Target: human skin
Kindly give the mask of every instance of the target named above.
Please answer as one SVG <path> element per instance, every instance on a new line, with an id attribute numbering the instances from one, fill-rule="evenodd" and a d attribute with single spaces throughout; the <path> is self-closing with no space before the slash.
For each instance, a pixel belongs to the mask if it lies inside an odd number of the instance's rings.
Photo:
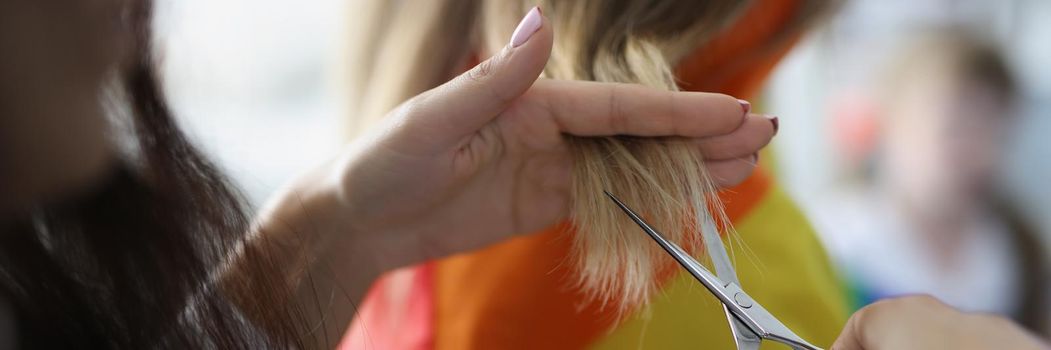
<path id="1" fill-rule="evenodd" d="M 930 296 L 910 296 L 876 302 L 858 311 L 851 317 L 837 341 L 832 345 L 832 350 L 873 350 L 896 349 L 900 350 L 925 349 L 951 349 L 960 350 L 1003 349 L 1034 350 L 1051 348 L 1009 320 L 998 315 L 960 312 Z"/>

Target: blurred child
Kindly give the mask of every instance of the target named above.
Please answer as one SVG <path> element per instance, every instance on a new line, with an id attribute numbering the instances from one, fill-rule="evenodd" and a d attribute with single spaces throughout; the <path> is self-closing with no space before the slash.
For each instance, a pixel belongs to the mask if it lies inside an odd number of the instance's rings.
<path id="1" fill-rule="evenodd" d="M 827 243 L 856 290 L 860 306 L 880 298 L 913 293 L 928 293 L 964 310 L 991 312 L 1010 316 L 1031 329 L 1045 332 L 1048 306 L 1043 287 L 1047 285 L 1047 261 L 1031 225 L 1013 208 L 1014 203 L 994 188 L 1008 133 L 1015 123 L 1014 106 L 1018 87 L 1004 58 L 994 45 L 965 30 L 943 30 L 927 34 L 900 53 L 883 83 L 879 104 L 880 144 L 868 161 L 872 166 L 871 178 L 843 193 L 836 194 L 816 213 Z"/>

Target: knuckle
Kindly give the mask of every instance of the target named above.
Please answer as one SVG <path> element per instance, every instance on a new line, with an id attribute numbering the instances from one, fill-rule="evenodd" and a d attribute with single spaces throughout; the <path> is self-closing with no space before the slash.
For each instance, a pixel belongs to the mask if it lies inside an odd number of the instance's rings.
<path id="1" fill-rule="evenodd" d="M 737 102 L 737 98 L 727 94 L 721 93 L 715 93 L 714 96 L 716 98 L 723 104 L 731 106 L 734 106 L 734 108 L 739 108 L 739 103 Z"/>
<path id="2" fill-rule="evenodd" d="M 466 76 L 470 81 L 477 82 L 484 82 L 488 77 L 492 75 L 493 71 L 493 66 L 492 59 L 481 62 L 477 65 L 471 69 L 467 72 Z"/>
<path id="3" fill-rule="evenodd" d="M 749 150 L 758 151 L 760 150 L 768 144 L 770 139 L 766 137 L 762 136 L 750 136 L 744 141 Z"/>
<path id="4" fill-rule="evenodd" d="M 741 137 L 736 137 L 729 136 L 720 138 L 725 140 L 722 144 L 721 151 L 716 155 L 722 158 L 733 157 L 740 157 L 743 161 L 749 158 L 751 153 L 757 150 L 750 141 Z"/>
<path id="5" fill-rule="evenodd" d="M 502 53 L 480 63 L 463 74 L 463 83 L 468 85 L 473 92 L 481 94 L 483 98 L 502 104 L 506 104 L 514 100 L 517 96 L 509 94 L 506 90 L 494 85 L 494 78 L 497 74 L 504 59 Z"/>
<path id="6" fill-rule="evenodd" d="M 421 110 L 423 110 L 427 104 L 429 99 L 429 91 L 415 96 L 395 107 L 389 112 L 389 115 L 394 116 L 403 116 L 408 117 L 416 114 L 420 114 Z"/>
<path id="7" fill-rule="evenodd" d="M 623 105 L 620 103 L 619 98 L 621 86 L 615 84 L 610 87 L 607 98 L 609 118 L 611 125 L 617 132 L 622 133 L 626 131 L 629 124 L 628 121 L 629 116 L 625 113 Z"/>
<path id="8" fill-rule="evenodd" d="M 494 76 L 504 60 L 504 54 L 502 51 L 501 53 L 493 56 L 479 63 L 467 72 L 466 77 L 470 80 L 476 82 L 484 82 Z"/>
<path id="9" fill-rule="evenodd" d="M 716 122 L 713 128 L 715 132 L 721 135 L 724 135 L 732 133 L 742 127 L 745 121 L 744 117 L 734 114 L 729 114 L 716 112 L 719 118 L 714 118 Z"/>
<path id="10" fill-rule="evenodd" d="M 716 97 L 721 110 L 734 118 L 728 119 L 734 121 L 733 127 L 735 128 L 741 125 L 746 119 L 747 115 L 742 108 L 737 98 L 726 94 L 717 94 Z"/>

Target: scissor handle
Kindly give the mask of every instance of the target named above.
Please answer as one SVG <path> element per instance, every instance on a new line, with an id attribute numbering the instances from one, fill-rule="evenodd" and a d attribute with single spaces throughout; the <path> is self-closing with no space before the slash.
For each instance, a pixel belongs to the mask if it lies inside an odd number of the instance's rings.
<path id="1" fill-rule="evenodd" d="M 788 345 L 794 348 L 809 350 L 823 350 L 807 342 L 797 335 L 759 304 L 755 301 L 735 283 L 728 283 L 723 288 L 723 294 L 730 296 L 728 304 L 724 298 L 719 298 L 731 313 L 756 334 L 760 338 Z"/>

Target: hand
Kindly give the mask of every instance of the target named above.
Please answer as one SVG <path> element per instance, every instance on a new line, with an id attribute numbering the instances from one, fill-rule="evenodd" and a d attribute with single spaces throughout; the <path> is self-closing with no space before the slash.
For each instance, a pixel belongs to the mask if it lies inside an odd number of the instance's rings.
<path id="1" fill-rule="evenodd" d="M 775 122 L 763 116 L 748 115 L 746 105 L 735 98 L 718 94 L 664 91 L 635 85 L 538 79 L 551 52 L 552 32 L 536 10 L 534 19 L 525 18 L 516 35 L 516 39 L 535 31 L 521 46 L 509 45 L 500 53 L 462 75 L 399 106 L 384 119 L 384 123 L 352 147 L 353 151 L 336 167 L 341 181 L 341 197 L 352 231 L 368 235 L 364 239 L 381 268 L 393 268 L 490 244 L 518 234 L 533 232 L 555 224 L 567 214 L 572 161 L 563 135 L 592 136 L 631 135 L 652 137 L 673 136 L 695 139 L 719 185 L 734 185 L 748 176 L 755 166 L 755 154 L 775 133 Z"/>
<path id="2" fill-rule="evenodd" d="M 396 108 L 379 125 L 353 144 L 344 156 L 301 177 L 262 210 L 243 256 L 262 256 L 283 268 L 227 287 L 234 291 L 273 287 L 269 281 L 283 277 L 295 290 L 290 306 L 303 311 L 307 324 L 322 325 L 311 332 L 312 346 L 326 349 L 337 342 L 354 315 L 361 297 L 377 275 L 394 268 L 471 249 L 550 226 L 567 215 L 572 159 L 563 135 L 591 136 L 632 135 L 653 137 L 675 136 L 694 140 L 707 161 L 710 173 L 721 186 L 733 185 L 745 179 L 755 167 L 755 155 L 775 134 L 776 120 L 747 114 L 747 105 L 726 95 L 664 91 L 633 85 L 537 79 L 546 64 L 552 46 L 552 32 L 535 8 L 523 21 L 509 45 L 496 56 L 443 85 L 419 95 Z M 228 273 L 233 276 L 254 271 L 250 259 L 238 259 Z"/>
<path id="3" fill-rule="evenodd" d="M 1051 349 L 1047 344 L 1042 344 L 1034 337 L 1007 319 L 993 315 L 964 313 L 954 309 L 929 296 L 913 296 L 876 302 L 856 312 L 849 320 L 842 333 L 834 344 L 831 350 L 932 349 L 952 349 L 956 350 L 981 349 Z"/>

